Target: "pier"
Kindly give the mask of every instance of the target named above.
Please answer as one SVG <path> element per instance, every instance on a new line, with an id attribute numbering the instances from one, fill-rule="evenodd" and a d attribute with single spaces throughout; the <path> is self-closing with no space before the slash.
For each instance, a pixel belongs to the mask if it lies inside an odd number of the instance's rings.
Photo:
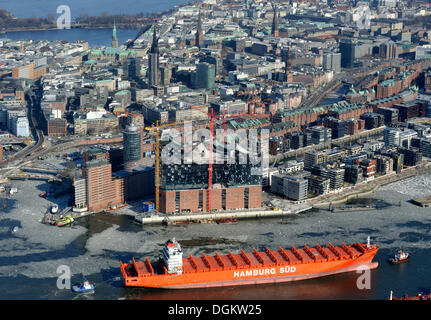
<path id="1" fill-rule="evenodd" d="M 205 221 L 203 222 L 215 221 L 222 219 L 252 219 L 282 217 L 282 216 L 298 214 L 312 209 L 312 206 L 305 205 L 307 206 L 302 206 L 294 210 L 267 210 L 245 211 L 234 211 L 213 213 L 191 214 L 168 215 L 155 213 L 150 216 L 144 216 L 141 214 L 135 216 L 135 220 L 143 224 L 164 224 L 187 223 Z"/>
<path id="2" fill-rule="evenodd" d="M 66 216 L 66 214 L 67 214 L 71 211 L 72 207 L 66 207 L 59 213 L 51 213 L 49 209 L 47 211 L 42 219 L 42 223 L 47 224 L 55 225 L 57 222 L 59 220 Z"/>
<path id="3" fill-rule="evenodd" d="M 430 207 L 431 205 L 431 195 L 424 197 L 416 198 L 409 200 L 414 204 L 423 207 Z"/>

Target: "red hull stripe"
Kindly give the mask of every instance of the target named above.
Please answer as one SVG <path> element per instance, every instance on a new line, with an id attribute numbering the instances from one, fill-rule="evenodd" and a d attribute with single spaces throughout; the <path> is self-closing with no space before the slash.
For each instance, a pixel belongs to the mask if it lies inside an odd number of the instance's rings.
<path id="1" fill-rule="evenodd" d="M 229 286 L 248 285 L 264 284 L 297 281 L 321 277 L 342 273 L 356 271 L 358 270 L 359 265 L 355 265 L 333 271 L 316 273 L 312 274 L 299 275 L 283 276 L 264 278 L 253 279 L 249 279 L 230 281 L 212 282 L 191 284 L 156 287 L 152 287 L 150 288 L 165 289 L 183 289 L 200 288 L 223 287 Z M 378 267 L 378 262 L 371 262 L 369 263 L 364 263 L 360 264 L 361 268 L 374 269 Z"/>

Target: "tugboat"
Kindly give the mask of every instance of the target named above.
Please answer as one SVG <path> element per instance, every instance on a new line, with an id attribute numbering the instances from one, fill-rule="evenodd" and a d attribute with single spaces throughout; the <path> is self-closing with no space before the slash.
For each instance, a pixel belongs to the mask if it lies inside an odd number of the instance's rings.
<path id="1" fill-rule="evenodd" d="M 427 294 L 419 293 L 415 296 L 408 296 L 406 293 L 404 296 L 400 297 L 394 297 L 392 291 L 390 291 L 390 297 L 386 299 L 389 300 L 431 300 L 431 293 Z"/>
<path id="2" fill-rule="evenodd" d="M 389 262 L 393 264 L 398 264 L 403 263 L 409 261 L 409 253 L 406 252 L 402 250 L 399 250 L 395 255 L 395 256 L 389 259 Z"/>
<path id="3" fill-rule="evenodd" d="M 90 284 L 88 280 L 84 277 L 83 278 L 83 282 L 80 284 L 76 284 L 72 286 L 72 291 L 75 292 L 79 293 L 86 292 L 91 292 L 95 290 L 96 286 L 95 284 Z"/>
<path id="4" fill-rule="evenodd" d="M 56 222 L 56 226 L 60 227 L 68 225 L 73 223 L 74 221 L 73 217 L 70 214 L 61 219 Z"/>

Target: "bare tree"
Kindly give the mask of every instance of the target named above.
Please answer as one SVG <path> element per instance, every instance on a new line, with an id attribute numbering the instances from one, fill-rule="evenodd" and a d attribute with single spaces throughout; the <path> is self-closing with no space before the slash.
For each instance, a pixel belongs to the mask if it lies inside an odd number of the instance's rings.
<path id="1" fill-rule="evenodd" d="M 71 178 L 75 175 L 77 168 L 75 163 L 73 162 L 75 161 L 69 161 L 67 164 L 66 168 L 61 171 L 60 174 L 61 178 Z"/>

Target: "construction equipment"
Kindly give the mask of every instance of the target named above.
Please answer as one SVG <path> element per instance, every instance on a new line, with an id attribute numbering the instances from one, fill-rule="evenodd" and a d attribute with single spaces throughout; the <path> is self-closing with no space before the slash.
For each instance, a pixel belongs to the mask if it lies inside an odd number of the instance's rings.
<path id="1" fill-rule="evenodd" d="M 212 208 L 211 203 L 212 195 L 213 161 L 213 150 L 214 128 L 214 119 L 223 119 L 223 144 L 227 143 L 226 142 L 226 117 L 264 117 L 268 118 L 271 116 L 267 114 L 232 114 L 226 115 L 225 111 L 224 109 L 222 115 L 216 115 L 213 108 L 210 113 L 205 112 L 197 107 L 191 106 L 191 108 L 207 114 L 208 117 L 210 117 L 210 132 L 209 151 L 209 155 L 208 178 L 208 199 L 207 204 L 208 212 L 211 212 Z"/>
<path id="2" fill-rule="evenodd" d="M 150 126 L 148 126 L 144 128 L 145 131 L 152 132 L 154 131 L 154 125 Z"/>
<path id="3" fill-rule="evenodd" d="M 211 208 L 211 203 L 212 197 L 211 198 L 212 191 L 211 193 L 212 189 L 213 165 L 212 167 L 213 159 L 213 139 L 214 131 L 213 133 L 214 122 L 214 118 L 216 118 L 220 119 L 220 116 L 214 114 L 214 109 L 211 109 L 211 113 L 208 113 L 202 110 L 197 107 L 191 106 L 191 108 L 207 114 L 208 117 L 210 117 L 210 131 L 209 152 L 209 158 L 208 179 L 208 187 L 207 192 L 208 196 L 207 207 L 208 212 L 211 212 L 212 206 Z M 224 125 L 223 135 L 225 135 L 225 122 Z M 223 137 L 223 141 L 225 142 L 225 137 Z"/>
<path id="4" fill-rule="evenodd" d="M 212 195 L 213 163 L 213 150 L 214 128 L 214 119 L 223 119 L 223 142 L 225 145 L 226 123 L 226 118 L 239 117 L 249 117 L 270 118 L 270 114 L 232 114 L 226 115 L 224 109 L 222 115 L 216 115 L 213 108 L 210 113 L 203 110 L 197 106 L 191 106 L 191 108 L 199 111 L 206 114 L 210 119 L 210 130 L 209 153 L 208 180 L 208 194 L 207 209 L 210 213 L 212 209 L 211 203 Z M 155 197 L 156 211 L 158 212 L 160 208 L 160 176 L 161 172 L 160 163 L 160 148 L 159 133 L 160 129 L 180 124 L 184 124 L 184 121 L 179 122 L 175 122 L 159 126 L 159 121 L 156 121 L 156 125 L 154 128 L 156 135 L 156 150 L 155 181 Z"/>

